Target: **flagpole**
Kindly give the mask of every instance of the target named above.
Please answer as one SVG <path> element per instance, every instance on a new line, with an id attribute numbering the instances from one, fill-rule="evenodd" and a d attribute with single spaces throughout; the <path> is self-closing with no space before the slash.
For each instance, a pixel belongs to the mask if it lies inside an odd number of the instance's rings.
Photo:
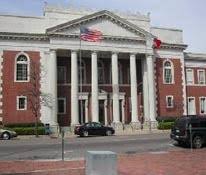
<path id="1" fill-rule="evenodd" d="M 82 98 L 82 90 L 83 92 L 82 87 L 82 83 L 83 85 L 82 78 L 82 59 L 81 44 L 81 32 L 80 30 L 79 37 L 79 42 L 80 40 L 79 45 L 79 56 L 80 70 L 80 124 L 84 123 L 83 122 L 83 104 L 82 101 L 83 103 Z M 80 29 L 81 31 L 81 27 L 80 25 Z"/>

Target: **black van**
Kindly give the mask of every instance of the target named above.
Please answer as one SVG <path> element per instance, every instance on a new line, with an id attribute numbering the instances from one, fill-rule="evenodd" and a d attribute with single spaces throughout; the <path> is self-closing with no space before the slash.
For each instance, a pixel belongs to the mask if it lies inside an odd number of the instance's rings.
<path id="1" fill-rule="evenodd" d="M 184 116 L 176 120 L 174 126 L 172 127 L 170 137 L 175 140 L 181 145 L 182 144 L 186 144 L 190 145 L 191 141 L 194 148 L 201 148 L 206 141 L 206 119 L 205 117 L 193 116 Z"/>

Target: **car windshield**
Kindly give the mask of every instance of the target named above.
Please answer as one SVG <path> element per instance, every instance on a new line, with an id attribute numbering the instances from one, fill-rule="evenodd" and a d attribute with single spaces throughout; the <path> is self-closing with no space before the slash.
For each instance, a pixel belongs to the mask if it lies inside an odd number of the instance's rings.
<path id="1" fill-rule="evenodd" d="M 179 118 L 181 119 L 177 119 L 175 122 L 175 126 L 179 128 L 183 128 L 187 127 L 188 119 L 186 118 Z"/>

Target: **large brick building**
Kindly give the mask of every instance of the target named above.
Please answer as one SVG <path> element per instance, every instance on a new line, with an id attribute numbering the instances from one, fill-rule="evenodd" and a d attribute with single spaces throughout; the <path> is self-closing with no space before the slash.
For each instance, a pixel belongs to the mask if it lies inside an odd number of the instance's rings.
<path id="1" fill-rule="evenodd" d="M 0 15 L 0 72 L 1 76 L 0 85 L 0 120 L 4 123 L 22 123 L 35 121 L 29 98 L 24 92 L 31 87 L 33 75 L 37 76 L 36 88 L 52 97 L 52 103 L 48 106 L 37 101 L 40 105 L 39 111 L 40 121 L 44 123 L 48 123 L 54 128 L 58 126 L 69 126 L 88 121 L 97 121 L 107 124 L 114 124 L 118 127 L 122 124 L 133 124 L 137 126 L 142 119 L 146 123 L 156 124 L 157 118 L 177 117 L 188 114 L 206 115 L 206 84 L 205 80 L 206 58 L 204 54 L 187 53 L 183 52 L 187 47 L 182 38 L 182 30 L 154 27 L 150 26 L 150 19 L 149 15 L 133 14 L 124 14 L 116 12 L 104 11 L 95 12 L 84 10 L 64 9 L 47 6 L 44 10 L 44 15 L 40 17 Z M 102 42 L 94 42 L 80 41 L 79 36 L 81 26 L 102 31 L 103 37 Z M 153 47 L 153 40 L 157 36 L 163 42 L 158 50 Z M 40 99 L 40 96 L 34 95 L 34 98 Z M 35 73 L 32 67 L 36 67 Z"/>

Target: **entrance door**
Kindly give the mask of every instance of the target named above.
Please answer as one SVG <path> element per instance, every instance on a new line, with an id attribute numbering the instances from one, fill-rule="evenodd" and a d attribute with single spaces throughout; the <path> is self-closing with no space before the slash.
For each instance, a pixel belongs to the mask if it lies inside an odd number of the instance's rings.
<path id="1" fill-rule="evenodd" d="M 99 100 L 99 122 L 103 124 L 105 124 L 105 118 L 104 120 L 105 115 L 104 110 L 104 100 Z"/>
<path id="2" fill-rule="evenodd" d="M 189 97 L 188 100 L 188 115 L 195 115 L 196 113 L 195 102 L 195 98 L 193 97 Z"/>
<path id="3" fill-rule="evenodd" d="M 85 100 L 79 100 L 79 123 L 81 124 L 85 123 Z"/>
<path id="4" fill-rule="evenodd" d="M 120 119 L 119 117 L 120 122 L 122 122 L 122 109 L 123 111 L 122 106 L 122 100 L 119 100 L 119 113 L 120 117 L 119 115 Z"/>

